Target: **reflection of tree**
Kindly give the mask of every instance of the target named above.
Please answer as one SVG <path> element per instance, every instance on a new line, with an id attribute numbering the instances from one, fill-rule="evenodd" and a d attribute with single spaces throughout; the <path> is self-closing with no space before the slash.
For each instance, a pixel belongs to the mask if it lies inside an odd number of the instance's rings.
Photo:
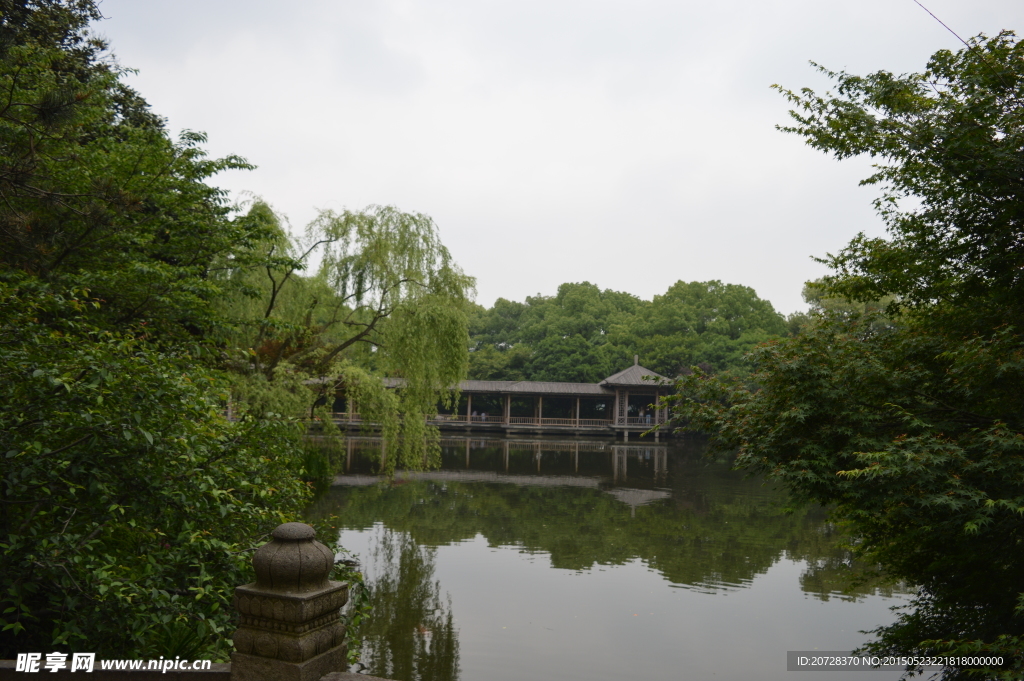
<path id="1" fill-rule="evenodd" d="M 894 582 L 881 571 L 880 566 L 867 564 L 854 558 L 854 553 L 847 544 L 847 537 L 832 523 L 824 521 L 824 512 L 817 508 L 808 513 L 805 522 L 813 530 L 803 534 L 800 542 L 786 548 L 789 559 L 806 561 L 807 567 L 800 579 L 801 589 L 819 599 L 827 601 L 834 597 L 843 600 L 856 600 L 863 595 L 874 594 L 890 597 L 895 593 L 907 593 L 911 591 L 904 582 Z"/>
<path id="2" fill-rule="evenodd" d="M 401 681 L 455 681 L 459 673 L 459 647 L 450 601 L 442 600 L 439 583 L 434 580 L 434 549 L 420 546 L 407 534 L 378 526 L 368 558 L 370 573 L 367 582 L 373 607 L 373 614 L 365 620 L 356 635 L 363 640 L 361 658 L 369 673 Z"/>
<path id="3" fill-rule="evenodd" d="M 439 546 L 483 535 L 494 546 L 520 546 L 524 551 L 549 553 L 553 567 L 582 571 L 599 564 L 621 564 L 639 558 L 675 584 L 711 589 L 746 583 L 784 557 L 808 562 L 810 567 L 800 582 L 805 591 L 823 600 L 844 591 L 847 598 L 878 592 L 879 574 L 850 591 L 847 582 L 858 570 L 851 569 L 850 554 L 820 509 L 803 509 L 789 514 L 783 509 L 784 495 L 701 457 L 675 455 L 670 455 L 672 498 L 634 507 L 622 502 L 606 484 L 589 488 L 503 483 L 415 480 L 397 484 L 333 490 L 321 500 L 320 512 L 339 514 L 350 528 L 367 528 L 378 522 L 395 531 L 406 532 L 422 545 Z M 642 462 L 630 459 L 630 486 L 644 486 Z M 550 470 L 559 470 L 557 455 L 551 454 Z M 473 451 L 474 463 L 484 459 L 483 452 Z M 602 461 L 608 466 L 607 454 L 594 454 Z M 570 460 L 563 463 L 566 474 L 572 471 Z M 504 467 L 498 457 L 494 467 Z M 651 463 L 648 477 L 656 473 Z"/>

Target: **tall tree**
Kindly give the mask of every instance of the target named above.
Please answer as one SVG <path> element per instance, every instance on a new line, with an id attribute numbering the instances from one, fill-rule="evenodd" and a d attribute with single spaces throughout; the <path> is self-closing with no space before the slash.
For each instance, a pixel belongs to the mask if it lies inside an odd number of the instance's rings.
<path id="1" fill-rule="evenodd" d="M 176 339 L 204 337 L 214 325 L 209 304 L 222 292 L 223 281 L 210 275 L 227 257 L 239 258 L 267 235 L 252 221 L 231 220 L 225 193 L 205 181 L 219 171 L 249 167 L 241 158 L 207 159 L 200 146 L 206 139 L 199 133 L 184 133 L 178 142 L 169 139 L 160 119 L 150 112 L 145 102 L 119 79 L 124 72 L 103 54 L 104 44 L 90 36 L 87 23 L 99 17 L 94 3 L 84 0 L 69 2 L 6 2 L 0 21 L 0 140 L 0 264 L 60 287 L 85 286 L 104 303 L 96 318 L 111 329 L 146 324 L 149 335 Z"/>
<path id="2" fill-rule="evenodd" d="M 250 297 L 232 298 L 224 315 L 235 314 L 238 331 L 230 340 L 234 359 L 228 365 L 235 377 L 236 397 L 258 411 L 311 413 L 316 402 L 333 402 L 337 391 L 347 395 L 365 416 L 382 424 L 391 453 L 386 466 L 418 466 L 437 451 L 435 430 L 425 426 L 425 417 L 434 414 L 439 400 L 453 400 L 452 388 L 465 376 L 468 350 L 467 312 L 474 281 L 460 270 L 441 241 L 434 222 L 426 215 L 404 213 L 392 207 L 372 207 L 360 212 L 322 212 L 307 228 L 304 238 L 293 240 L 282 230 L 279 219 L 266 204 L 257 202 L 245 220 L 263 223 L 277 236 L 266 243 L 262 268 L 240 267 L 229 275 Z M 314 255 L 321 259 L 317 273 L 304 277 L 303 272 Z M 380 376 L 402 379 L 395 391 L 386 390 Z"/>
<path id="3" fill-rule="evenodd" d="M 1019 678 L 1024 665 L 1024 419 L 1024 338 L 1021 325 L 1024 304 L 1024 45 L 1009 31 L 992 38 L 974 37 L 963 50 L 936 52 L 923 73 L 898 76 L 882 71 L 866 77 L 824 71 L 838 82 L 836 96 L 781 90 L 799 108 L 792 114 L 798 125 L 783 129 L 804 136 L 811 145 L 841 158 L 863 154 L 877 158 L 876 172 L 864 182 L 883 188 L 876 206 L 889 231 L 887 239 L 858 236 L 845 250 L 824 259 L 834 270 L 819 287 L 824 296 L 866 304 L 889 296 L 885 319 L 853 307 L 822 314 L 796 338 L 766 345 L 755 352 L 757 392 L 696 375 L 682 382 L 676 415 L 714 434 L 721 446 L 739 448 L 741 464 L 782 481 L 798 499 L 831 505 L 854 534 L 861 550 L 895 576 L 921 586 L 913 606 L 866 647 L 881 654 L 999 654 L 1007 664 L 983 670 L 954 662 L 943 669 L 945 678 Z"/>
<path id="4" fill-rule="evenodd" d="M 745 286 L 714 281 L 685 283 L 681 281 L 671 286 L 663 295 L 654 297 L 648 314 L 637 320 L 633 328 L 639 350 L 648 360 L 650 367 L 672 377 L 684 373 L 693 365 L 708 364 L 717 371 L 742 370 L 745 364 L 744 355 L 758 343 L 786 333 L 784 318 L 776 312 L 770 302 L 760 299 L 754 290 Z"/>
<path id="5" fill-rule="evenodd" d="M 279 521 L 296 519 L 312 494 L 300 477 L 299 433 L 285 422 L 255 419 L 229 423 L 222 413 L 228 392 L 222 376 L 208 368 L 223 330 L 214 303 L 236 284 L 217 273 L 262 261 L 272 232 L 257 222 L 231 218 L 223 192 L 205 183 L 215 171 L 246 166 L 239 158 L 210 161 L 199 147 L 203 136 L 191 133 L 174 143 L 140 97 L 119 81 L 120 71 L 86 30 L 99 13 L 91 0 L 0 2 L 0 632 L 0 657 L 27 650 L 91 650 L 109 656 L 227 656 L 231 588 L 248 580 L 246 551 Z"/>
<path id="6" fill-rule="evenodd" d="M 245 166 L 240 160 L 208 161 L 198 147 L 198 134 L 174 144 L 141 99 L 125 85 L 87 28 L 100 14 L 90 0 L 39 0 L 0 4 L 0 304 L 0 657 L 26 650 L 91 649 L 111 656 L 202 652 L 224 657 L 228 593 L 245 576 L 244 551 L 269 525 L 299 512 L 310 493 L 294 472 L 293 435 L 283 424 L 253 421 L 229 425 L 220 413 L 218 379 L 199 364 L 191 351 L 215 324 L 210 312 L 213 296 L 224 288 L 209 273 L 262 235 L 228 218 L 222 193 L 203 182 L 219 169 Z M 239 479 L 239 473 L 278 480 L 274 495 Z"/>

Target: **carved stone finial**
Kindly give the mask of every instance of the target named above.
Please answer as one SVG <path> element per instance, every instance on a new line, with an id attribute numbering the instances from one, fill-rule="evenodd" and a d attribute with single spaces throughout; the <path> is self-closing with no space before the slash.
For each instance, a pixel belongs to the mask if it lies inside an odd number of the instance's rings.
<path id="1" fill-rule="evenodd" d="M 253 558 L 257 582 L 236 588 L 234 603 L 240 615 L 240 625 L 233 638 L 236 651 L 232 656 L 232 681 L 316 681 L 328 672 L 345 670 L 344 627 L 340 620 L 340 609 L 348 600 L 348 584 L 329 580 L 335 554 L 316 539 L 313 527 L 300 523 L 285 523 L 272 531 L 273 540 L 258 549 Z"/>
<path id="2" fill-rule="evenodd" d="M 315 540 L 315 532 L 312 526 L 304 523 L 294 522 L 290 522 L 279 525 L 272 533 L 272 538 L 284 541 L 290 541 L 311 540 Z"/>
<path id="3" fill-rule="evenodd" d="M 281 525 L 272 532 L 273 540 L 256 551 L 252 561 L 257 576 L 256 589 L 286 593 L 306 593 L 325 588 L 334 562 L 334 553 L 321 543 L 315 540 L 315 533 L 312 526 L 294 522 Z"/>

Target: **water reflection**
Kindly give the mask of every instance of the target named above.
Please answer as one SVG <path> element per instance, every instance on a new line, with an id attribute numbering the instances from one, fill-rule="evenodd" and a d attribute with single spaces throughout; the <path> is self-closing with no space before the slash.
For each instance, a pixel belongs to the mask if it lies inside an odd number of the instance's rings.
<path id="1" fill-rule="evenodd" d="M 809 562 L 809 570 L 801 582 L 807 592 L 821 598 L 853 598 L 882 590 L 877 577 L 850 588 L 847 580 L 854 563 L 819 509 L 786 512 L 783 495 L 771 487 L 730 470 L 724 463 L 705 460 L 698 441 L 683 447 L 625 445 L 608 442 L 580 442 L 449 439 L 443 442 L 443 469 L 436 471 L 397 474 L 391 485 L 372 473 L 377 440 L 351 438 L 350 472 L 338 478 L 332 490 L 320 500 L 314 512 L 340 514 L 345 528 L 366 530 L 378 521 L 394 531 L 405 532 L 420 545 L 434 547 L 484 536 L 491 546 L 518 546 L 524 551 L 549 554 L 553 568 L 582 570 L 640 559 L 678 586 L 708 590 L 742 587 L 782 557 Z"/>
<path id="2" fill-rule="evenodd" d="M 459 671 L 459 647 L 450 601 L 442 597 L 440 585 L 434 578 L 434 550 L 417 544 L 407 534 L 393 531 L 378 524 L 366 562 L 374 568 L 367 582 L 374 605 L 373 614 L 358 632 L 363 641 L 361 662 L 376 674 L 390 679 L 447 681 L 457 679 Z"/>
<path id="3" fill-rule="evenodd" d="M 461 646 L 454 627 L 470 613 L 452 609 L 446 591 L 483 578 L 474 572 L 460 573 L 471 560 L 487 561 L 493 577 L 499 570 L 514 588 L 527 588 L 526 563 L 503 558 L 500 565 L 489 563 L 498 556 L 528 555 L 544 561 L 545 569 L 578 573 L 641 567 L 658 575 L 666 586 L 700 595 L 741 593 L 777 564 L 800 568 L 792 590 L 815 601 L 862 601 L 867 598 L 893 595 L 876 574 L 854 563 L 820 509 L 784 510 L 784 496 L 773 488 L 730 470 L 726 463 L 705 460 L 699 441 L 670 446 L 589 441 L 445 439 L 441 470 L 397 475 L 390 483 L 373 474 L 379 444 L 372 439 L 349 438 L 345 472 L 310 513 L 337 514 L 352 541 L 364 541 L 377 610 L 364 633 L 369 672 L 395 679 L 458 679 Z M 438 550 L 447 551 L 459 581 L 440 584 L 434 576 Z M 495 608 L 514 609 L 488 588 L 472 602 L 494 599 Z M 583 641 L 565 655 L 594 656 Z M 470 618 L 480 626 L 491 626 L 486 613 Z M 548 589 L 546 577 L 538 574 L 534 591 Z M 644 662 L 670 669 L 669 658 Z M 493 652 L 487 662 L 492 670 L 501 653 Z M 853 573 L 860 575 L 856 588 L 848 585 Z M 558 673 L 582 668 L 580 661 Z M 862 629 L 883 623 L 868 619 Z M 485 648 L 462 653 L 481 656 Z M 522 655 L 539 655 L 536 650 L 523 650 Z M 863 642 L 859 634 L 848 647 Z M 780 601 L 779 609 L 795 609 Z"/>

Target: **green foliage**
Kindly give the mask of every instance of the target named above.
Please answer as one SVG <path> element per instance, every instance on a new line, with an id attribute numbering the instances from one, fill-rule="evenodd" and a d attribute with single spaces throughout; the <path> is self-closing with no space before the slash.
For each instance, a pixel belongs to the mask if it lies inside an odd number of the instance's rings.
<path id="1" fill-rule="evenodd" d="M 186 340 L 202 337 L 211 330 L 210 301 L 223 293 L 222 282 L 210 274 L 228 256 L 237 258 L 265 235 L 251 223 L 229 219 L 223 192 L 204 183 L 208 177 L 223 170 L 248 167 L 239 157 L 209 160 L 199 146 L 206 139 L 199 133 L 187 133 L 175 144 L 138 96 L 118 81 L 122 73 L 100 59 L 101 43 L 86 38 L 83 26 L 97 15 L 92 2 L 47 3 L 3 13 L 0 46 L 0 192 L 0 247 L 3 266 L 29 273 L 60 288 L 85 287 L 104 302 L 95 322 L 113 330 L 140 323 L 153 338 Z"/>
<path id="2" fill-rule="evenodd" d="M 307 228 L 304 239 L 292 240 L 284 231 L 279 217 L 265 204 L 256 201 L 243 221 L 262 225 L 275 236 L 264 245 L 262 270 L 240 267 L 227 276 L 246 296 L 226 298 L 222 313 L 235 319 L 234 331 L 227 341 L 234 349 L 228 368 L 233 377 L 234 398 L 249 410 L 309 417 L 318 401 L 332 402 L 340 391 L 365 417 L 381 425 L 391 453 L 384 466 L 420 467 L 436 458 L 436 430 L 425 425 L 426 416 L 434 414 L 438 401 L 458 399 L 449 389 L 465 376 L 467 360 L 467 310 L 474 281 L 455 266 L 431 219 L 421 214 L 408 214 L 391 207 L 371 207 L 361 212 L 322 212 Z M 316 252 L 322 257 L 318 272 L 310 277 L 299 274 Z M 398 390 L 385 390 L 381 375 L 403 380 Z"/>
<path id="3" fill-rule="evenodd" d="M 825 317 L 851 320 L 856 319 L 871 319 L 876 329 L 892 325 L 892 320 L 886 313 L 895 302 L 895 296 L 889 295 L 877 300 L 852 300 L 844 295 L 831 293 L 823 280 L 807 281 L 803 288 L 802 297 L 809 306 L 809 311 L 792 313 L 786 320 L 790 336 L 796 335 L 808 325 L 816 324 L 818 320 Z"/>
<path id="4" fill-rule="evenodd" d="M 346 627 L 347 662 L 350 670 L 360 661 L 362 650 L 363 632 L 368 624 L 370 616 L 373 612 L 373 596 L 367 584 L 359 562 L 350 556 L 335 564 L 340 567 L 334 576 L 335 580 L 349 583 L 349 599 L 342 611 L 342 618 Z M 344 548 L 338 547 L 342 552 L 351 556 Z"/>
<path id="5" fill-rule="evenodd" d="M 677 375 L 700 363 L 721 371 L 747 372 L 744 354 L 761 341 L 788 333 L 785 319 L 748 287 L 714 281 L 685 283 L 680 281 L 649 302 L 624 293 L 600 289 L 589 283 L 561 285 L 555 297 L 529 297 L 524 304 L 499 299 L 490 310 L 478 308 L 471 317 L 470 330 L 475 349 L 470 355 L 470 377 L 480 379 L 597 382 L 631 364 L 634 353 L 641 356 L 643 365 L 666 375 Z"/>
<path id="6" fill-rule="evenodd" d="M 863 183 L 880 185 L 882 192 L 875 205 L 889 229 L 890 239 L 857 237 L 845 250 L 824 260 L 836 273 L 824 279 L 834 293 L 856 300 L 876 300 L 888 295 L 898 295 L 901 307 L 929 308 L 941 300 L 974 307 L 983 304 L 994 319 L 1002 319 L 1004 305 L 1019 310 L 1021 194 L 1019 190 L 1024 163 L 1020 150 L 1024 142 L 1024 111 L 1020 105 L 1024 48 L 1011 32 L 992 38 L 976 37 L 965 50 L 936 52 L 924 73 L 899 76 L 883 71 L 864 77 L 818 68 L 837 81 L 839 97 L 821 97 L 810 91 L 781 91 L 803 111 L 792 114 L 798 125 L 783 129 L 804 136 L 810 145 L 841 158 L 865 154 L 884 160 Z"/>
<path id="7" fill-rule="evenodd" d="M 223 300 L 255 293 L 238 272 L 281 266 L 272 249 L 282 238 L 267 221 L 232 216 L 223 192 L 205 183 L 217 171 L 249 167 L 238 157 L 210 161 L 200 147 L 204 136 L 187 132 L 175 143 L 142 99 L 119 80 L 123 74 L 86 29 L 100 14 L 91 0 L 5 2 L 0 10 L 0 315 L 0 625 L 0 657 L 26 650 L 93 650 L 107 657 L 208 656 L 224 659 L 230 650 L 231 598 L 233 587 L 251 581 L 248 555 L 277 523 L 295 519 L 313 494 L 303 474 L 301 435 L 294 423 L 268 412 L 228 422 L 229 384 L 215 367 L 235 349 L 227 342 L 234 320 L 219 307 Z"/>
<path id="8" fill-rule="evenodd" d="M 312 494 L 293 473 L 298 465 L 297 433 L 282 421 L 225 422 L 221 409 L 227 391 L 188 355 L 158 350 L 140 339 L 90 327 L 94 300 L 75 292 L 56 292 L 30 281 L 0 282 L 0 509 L 0 605 L 4 658 L 26 649 L 90 649 L 111 657 L 171 655 L 186 649 L 222 658 L 228 654 L 232 587 L 251 581 L 248 552 L 277 523 L 295 519 Z"/>
<path id="9" fill-rule="evenodd" d="M 609 290 L 602 291 L 592 284 L 586 282 L 578 284 L 562 284 L 554 297 L 528 297 L 525 304 L 499 299 L 491 309 L 478 308 L 471 319 L 470 330 L 474 351 L 470 355 L 470 377 L 500 380 L 535 380 L 597 382 L 621 368 L 627 357 L 608 343 L 608 334 L 631 318 L 643 302 L 634 296 Z"/>
<path id="10" fill-rule="evenodd" d="M 694 365 L 707 363 L 717 371 L 746 368 L 744 355 L 756 345 L 771 338 L 784 335 L 787 329 L 783 317 L 775 311 L 769 302 L 759 299 L 754 291 L 748 287 L 712 281 L 708 282 L 675 283 L 663 296 L 655 296 L 648 313 L 632 332 L 639 341 L 642 356 L 652 358 L 650 368 L 663 367 L 665 375 L 678 375 Z"/>
<path id="11" fill-rule="evenodd" d="M 1024 666 L 1024 582 L 1024 420 L 1021 251 L 1024 217 L 1020 147 L 1024 141 L 1021 99 L 1024 94 L 1024 45 L 1006 31 L 995 38 L 975 37 L 963 51 L 935 53 L 925 73 L 898 77 L 883 71 L 864 78 L 826 71 L 839 82 L 838 96 L 783 91 L 802 111 L 792 113 L 799 125 L 785 130 L 806 136 L 809 144 L 842 158 L 865 153 L 883 159 L 867 182 L 884 188 L 876 205 L 889 230 L 890 239 L 856 238 L 845 250 L 825 260 L 835 271 L 816 287 L 823 309 L 798 337 L 765 345 L 753 353 L 760 392 L 698 374 L 681 381 L 676 413 L 696 427 L 716 434 L 719 446 L 739 449 L 740 464 L 780 479 L 798 499 L 832 505 L 856 537 L 862 552 L 881 562 L 891 575 L 921 586 L 917 601 L 867 649 L 877 653 L 924 654 L 994 653 L 1007 657 L 1009 666 L 994 671 L 946 667 L 944 677 L 1018 678 Z"/>

